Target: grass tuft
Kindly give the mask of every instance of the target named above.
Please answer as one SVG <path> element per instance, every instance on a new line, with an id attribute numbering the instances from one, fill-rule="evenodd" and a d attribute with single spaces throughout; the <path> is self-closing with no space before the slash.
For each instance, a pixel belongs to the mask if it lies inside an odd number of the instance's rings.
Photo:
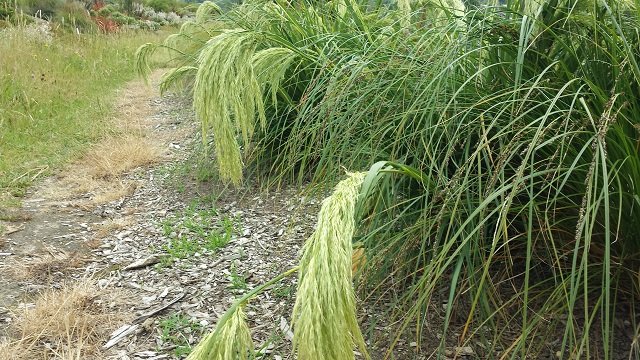
<path id="1" fill-rule="evenodd" d="M 91 175 L 95 178 L 116 178 L 123 174 L 136 168 L 156 162 L 162 154 L 161 149 L 157 142 L 147 138 L 134 135 L 123 135 L 125 136 L 108 138 L 93 146 L 86 155 L 86 163 L 93 164 L 93 168 L 89 169 Z"/>
<path id="2" fill-rule="evenodd" d="M 88 281 L 65 285 L 59 290 L 48 290 L 38 295 L 33 305 L 17 310 L 13 317 L 13 321 L 9 329 L 10 338 L 0 346 L 0 354 L 11 354 L 6 359 L 24 360 L 40 358 L 79 359 L 102 357 L 100 347 L 107 339 L 109 335 L 124 319 L 123 315 L 116 309 L 112 307 L 120 301 L 118 295 L 112 291 L 101 290 Z"/>

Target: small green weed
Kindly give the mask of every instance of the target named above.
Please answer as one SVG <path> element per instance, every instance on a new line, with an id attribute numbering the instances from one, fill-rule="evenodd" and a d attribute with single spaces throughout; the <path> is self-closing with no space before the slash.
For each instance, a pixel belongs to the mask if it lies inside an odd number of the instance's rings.
<path id="1" fill-rule="evenodd" d="M 293 286 L 291 285 L 287 285 L 280 283 L 278 283 L 275 287 L 271 289 L 271 293 L 275 296 L 279 298 L 290 298 L 293 293 Z"/>
<path id="2" fill-rule="evenodd" d="M 248 287 L 245 276 L 237 272 L 235 264 L 235 262 L 231 267 L 229 278 L 230 282 L 229 286 L 231 289 L 238 290 L 246 290 L 249 288 Z"/>
<path id="3" fill-rule="evenodd" d="M 221 229 L 217 229 L 209 233 L 206 237 L 205 247 L 207 250 L 214 251 L 228 244 L 231 239 L 232 235 L 236 232 L 235 228 L 234 223 L 230 218 L 225 216 L 221 222 Z"/>
<path id="4" fill-rule="evenodd" d="M 227 245 L 230 241 L 233 235 L 238 232 L 239 222 L 235 219 L 226 216 L 219 219 L 217 209 L 212 206 L 201 208 L 201 204 L 197 201 L 193 201 L 179 216 L 167 219 L 160 223 L 163 235 L 169 239 L 169 243 L 162 247 L 170 256 L 170 258 L 186 258 L 204 249 L 211 252 L 215 251 Z M 168 261 L 163 265 L 172 265 Z"/>
<path id="5" fill-rule="evenodd" d="M 196 163 L 195 170 L 195 178 L 198 182 L 202 183 L 211 181 L 217 179 L 217 174 L 215 162 L 209 158 L 202 158 Z"/>
<path id="6" fill-rule="evenodd" d="M 161 172 L 165 179 L 165 183 L 173 188 L 180 193 L 184 193 L 188 184 L 192 182 L 200 183 L 204 183 L 212 181 L 218 178 L 215 164 L 213 160 L 201 155 L 205 152 L 201 144 L 193 151 L 193 155 L 181 163 L 164 168 Z"/>
<path id="7" fill-rule="evenodd" d="M 161 257 L 160 258 L 160 262 L 156 264 L 154 266 L 157 271 L 159 271 L 165 268 L 168 268 L 172 266 L 174 262 L 174 258 L 170 256 L 163 256 Z"/>
<path id="8" fill-rule="evenodd" d="M 196 239 L 191 239 L 184 235 L 175 238 L 170 240 L 170 243 L 163 248 L 169 253 L 172 258 L 185 258 L 196 253 L 200 247 Z"/>
<path id="9" fill-rule="evenodd" d="M 191 334 L 199 335 L 202 331 L 202 326 L 198 323 L 193 321 L 188 317 L 182 314 L 174 313 L 159 322 L 160 339 L 162 344 L 175 346 L 173 351 L 175 356 L 180 358 L 189 354 L 191 350 L 191 346 L 188 339 Z"/>

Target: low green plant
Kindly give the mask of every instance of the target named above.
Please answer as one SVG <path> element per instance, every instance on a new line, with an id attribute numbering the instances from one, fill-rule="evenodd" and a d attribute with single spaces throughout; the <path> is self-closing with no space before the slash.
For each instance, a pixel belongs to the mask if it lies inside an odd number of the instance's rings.
<path id="1" fill-rule="evenodd" d="M 291 297 L 294 293 L 294 287 L 291 285 L 287 285 L 279 284 L 275 286 L 270 290 L 273 295 L 279 298 L 287 299 Z"/>
<path id="2" fill-rule="evenodd" d="M 202 326 L 185 315 L 180 313 L 174 313 L 159 321 L 158 329 L 160 333 L 160 340 L 163 346 L 174 346 L 173 352 L 176 357 L 181 358 L 190 353 L 192 348 L 188 341 L 190 336 L 201 334 Z"/>
<path id="3" fill-rule="evenodd" d="M 232 232 L 229 229 L 227 232 L 221 233 L 217 231 L 210 231 L 205 237 L 205 243 L 204 247 L 208 250 L 213 251 L 218 250 L 218 249 L 227 245 L 231 239 Z"/>
<path id="4" fill-rule="evenodd" d="M 162 256 L 157 264 L 154 265 L 154 268 L 158 271 L 162 271 L 163 269 L 172 267 L 174 264 L 175 260 L 173 257 L 169 256 Z"/>
<path id="5" fill-rule="evenodd" d="M 218 212 L 214 206 L 208 205 L 202 209 L 200 200 L 193 200 L 179 216 L 170 218 L 163 220 L 160 224 L 164 236 L 169 238 L 169 243 L 162 248 L 168 252 L 171 257 L 180 258 L 187 258 L 192 255 L 203 250 L 214 252 L 228 244 L 234 234 L 238 232 L 238 223 L 227 216 L 220 218 Z"/>
<path id="6" fill-rule="evenodd" d="M 196 253 L 200 248 L 200 244 L 194 239 L 192 239 L 185 235 L 180 235 L 170 240 L 168 244 L 163 247 L 166 252 L 173 258 L 184 259 Z"/>
<path id="7" fill-rule="evenodd" d="M 239 273 L 238 272 L 235 263 L 231 266 L 229 278 L 230 282 L 230 284 L 229 285 L 231 289 L 236 290 L 246 290 L 249 288 L 248 287 L 245 276 Z"/>

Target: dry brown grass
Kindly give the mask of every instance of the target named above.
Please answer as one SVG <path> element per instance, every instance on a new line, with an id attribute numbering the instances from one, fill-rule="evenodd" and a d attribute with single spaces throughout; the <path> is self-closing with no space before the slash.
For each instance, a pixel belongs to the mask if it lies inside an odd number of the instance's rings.
<path id="1" fill-rule="evenodd" d="M 107 339 L 112 330 L 126 320 L 120 311 L 122 294 L 114 293 L 112 289 L 102 291 L 89 280 L 65 286 L 60 290 L 42 292 L 35 300 L 32 306 L 16 310 L 10 332 L 13 338 L 0 345 L 0 358 L 5 359 L 95 359 L 100 358 L 100 347 Z"/>
<path id="2" fill-rule="evenodd" d="M 83 161 L 87 166 L 88 173 L 94 178 L 114 178 L 136 168 L 156 162 L 162 154 L 162 150 L 159 145 L 147 138 L 134 135 L 125 135 L 122 137 L 112 137 L 104 140 L 96 145 L 88 152 Z"/>
<path id="3" fill-rule="evenodd" d="M 26 280 L 44 283 L 50 282 L 59 279 L 63 278 L 69 273 L 85 264 L 86 260 L 79 252 L 68 253 L 66 251 L 49 248 L 47 254 L 36 256 L 29 260 L 20 262 L 16 261 L 12 263 L 10 268 L 15 279 L 20 280 Z"/>

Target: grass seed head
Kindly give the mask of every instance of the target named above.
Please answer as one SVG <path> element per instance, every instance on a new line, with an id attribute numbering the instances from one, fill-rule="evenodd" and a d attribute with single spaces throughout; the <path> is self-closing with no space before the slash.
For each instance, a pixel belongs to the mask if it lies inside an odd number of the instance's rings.
<path id="1" fill-rule="evenodd" d="M 318 216 L 317 229 L 306 242 L 300 266 L 298 291 L 293 312 L 294 346 L 301 360 L 323 359 L 330 360 L 339 360 L 354 359 L 353 349 L 354 344 L 368 357 L 365 344 L 356 317 L 355 295 L 352 283 L 352 239 L 355 228 L 355 208 L 359 192 L 366 173 L 354 173 L 337 185 L 332 195 L 324 201 Z"/>
<path id="2" fill-rule="evenodd" d="M 196 347 L 187 358 L 187 360 L 244 360 L 251 357 L 254 348 L 250 332 L 243 309 L 243 303 L 231 308 L 229 313 L 222 317 L 215 331 L 206 336 Z"/>

